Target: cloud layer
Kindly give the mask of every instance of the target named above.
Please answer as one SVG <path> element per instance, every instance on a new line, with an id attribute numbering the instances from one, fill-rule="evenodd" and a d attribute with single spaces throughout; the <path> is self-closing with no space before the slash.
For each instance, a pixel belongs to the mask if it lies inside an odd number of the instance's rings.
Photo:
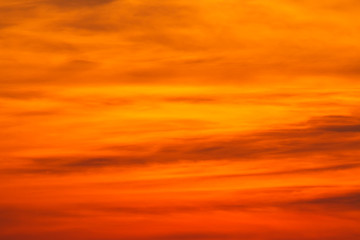
<path id="1" fill-rule="evenodd" d="M 91 240 L 181 240 L 239 240 L 330 240 L 359 239 L 360 164 L 359 57 L 359 3 L 354 0 L 311 1 L 307 0 L 196 0 L 0 0 L 0 208 L 0 240 L 59 240 L 68 239 Z"/>

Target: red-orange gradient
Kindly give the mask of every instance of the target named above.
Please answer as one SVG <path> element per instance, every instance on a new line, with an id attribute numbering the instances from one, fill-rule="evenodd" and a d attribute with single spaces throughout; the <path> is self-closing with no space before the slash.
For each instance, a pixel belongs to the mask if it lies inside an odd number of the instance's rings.
<path id="1" fill-rule="evenodd" d="M 195 0 L 0 0 L 0 240 L 9 240 L 248 240 L 360 240 L 360 60 L 360 6 L 357 0 Z"/>

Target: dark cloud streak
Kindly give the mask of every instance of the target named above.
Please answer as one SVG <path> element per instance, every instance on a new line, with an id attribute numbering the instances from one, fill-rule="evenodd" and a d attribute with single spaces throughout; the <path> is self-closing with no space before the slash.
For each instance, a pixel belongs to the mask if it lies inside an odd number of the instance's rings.
<path id="1" fill-rule="evenodd" d="M 301 163 L 303 159 L 313 156 L 319 156 L 326 157 L 327 160 L 317 160 L 325 166 L 318 168 L 312 168 L 292 170 L 282 172 L 268 173 L 263 174 L 274 174 L 314 173 L 320 171 L 335 171 L 350 168 L 358 167 L 359 162 L 357 158 L 360 154 L 359 148 L 360 140 L 357 125 L 340 125 L 343 123 L 338 122 L 335 127 L 328 127 L 328 117 L 324 117 L 323 125 L 318 118 L 316 124 L 310 125 L 313 121 L 309 121 L 306 125 L 292 129 L 282 129 L 260 132 L 255 132 L 251 134 L 235 135 L 231 137 L 223 137 L 215 136 L 209 139 L 179 140 L 172 144 L 164 144 L 150 151 L 145 152 L 141 152 L 136 151 L 136 146 L 132 147 L 135 155 L 114 154 L 110 156 L 102 155 L 94 156 L 93 158 L 55 157 L 33 159 L 29 167 L 20 171 L 36 173 L 60 173 L 86 171 L 99 168 L 118 167 L 122 168 L 142 165 L 147 164 L 163 164 L 179 162 L 220 161 L 251 161 L 271 159 L 295 159 Z M 342 164 L 333 164 L 339 162 L 341 157 Z M 358 121 L 355 117 L 351 122 Z M 144 146 L 139 146 L 139 149 L 144 149 Z"/>

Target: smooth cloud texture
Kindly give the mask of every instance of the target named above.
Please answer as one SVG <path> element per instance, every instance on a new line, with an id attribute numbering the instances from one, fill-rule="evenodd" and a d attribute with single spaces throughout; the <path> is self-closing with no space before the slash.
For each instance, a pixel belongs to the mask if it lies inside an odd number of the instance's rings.
<path id="1" fill-rule="evenodd" d="M 2 45 L 10 47 L 3 52 L 2 65 L 8 65 L 2 84 L 38 81 L 54 84 L 72 83 L 95 84 L 100 82 L 109 84 L 120 83 L 172 83 L 229 84 L 242 85 L 251 82 L 264 84 L 293 85 L 311 87 L 312 82 L 324 85 L 340 84 L 345 81 L 356 84 L 356 77 L 359 73 L 357 38 L 356 4 L 352 1 L 335 1 L 315 3 L 308 1 L 275 1 L 271 3 L 267 1 L 165 1 L 95 1 L 17 1 L 11 4 L 1 3 L 0 8 L 4 14 L 0 22 L 6 37 L 1 39 Z M 79 75 L 73 75 L 71 71 L 59 77 L 55 69 L 75 59 L 99 63 L 103 67 L 96 71 L 84 72 Z M 13 70 L 21 64 L 23 75 Z M 24 55 L 21 59 L 13 59 L 18 54 Z M 39 59 L 47 59 L 46 64 Z"/>
<path id="2" fill-rule="evenodd" d="M 96 240 L 222 239 L 227 240 L 339 240 L 360 238 L 359 179 L 360 170 L 359 51 L 359 2 L 354 0 L 311 1 L 307 0 L 165 0 L 0 0 L 0 217 L 0 240 L 61 240 L 65 239 Z"/>

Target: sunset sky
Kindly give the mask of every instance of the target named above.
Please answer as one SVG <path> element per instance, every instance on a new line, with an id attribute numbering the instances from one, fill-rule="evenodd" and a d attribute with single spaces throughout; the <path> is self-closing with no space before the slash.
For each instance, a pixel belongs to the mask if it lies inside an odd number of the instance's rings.
<path id="1" fill-rule="evenodd" d="M 0 240 L 355 240 L 360 239 L 360 2 L 355 0 L 42 0 L 0 0 Z"/>

